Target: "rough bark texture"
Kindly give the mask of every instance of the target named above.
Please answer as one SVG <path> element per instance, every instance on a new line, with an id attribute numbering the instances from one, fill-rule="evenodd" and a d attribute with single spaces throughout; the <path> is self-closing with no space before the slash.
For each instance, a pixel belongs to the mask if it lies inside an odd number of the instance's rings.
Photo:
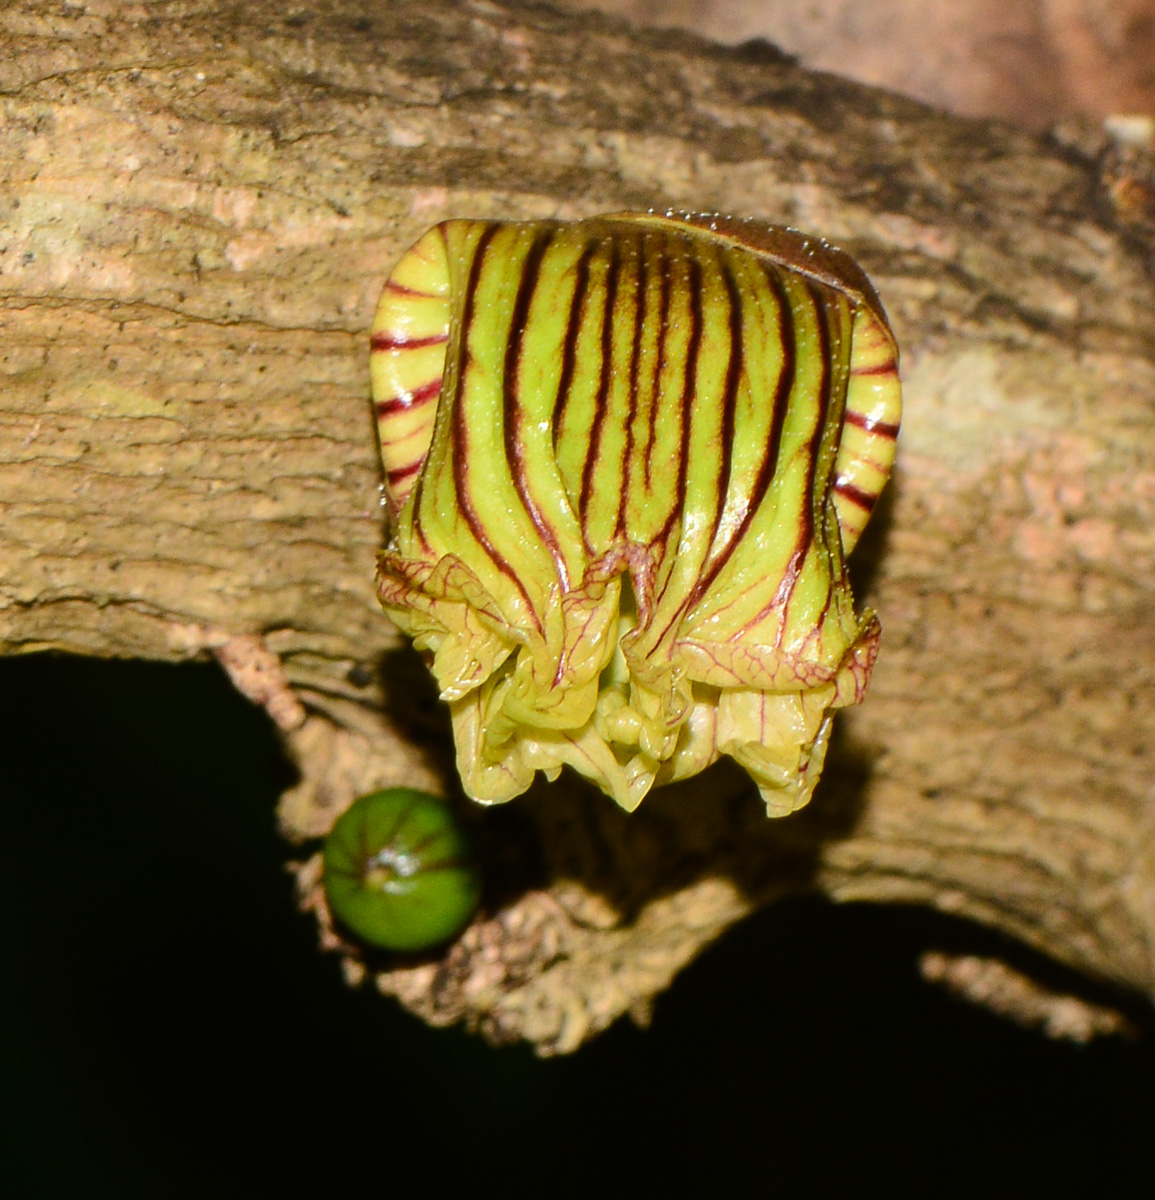
<path id="1" fill-rule="evenodd" d="M 826 235 L 857 255 L 883 294 L 903 349 L 907 412 L 891 498 L 858 552 L 859 589 L 884 620 L 883 650 L 866 704 L 844 715 L 822 787 L 807 811 L 770 823 L 739 773 L 723 768 L 653 796 L 630 818 L 570 777 L 499 810 L 473 810 L 491 887 L 479 920 L 437 961 L 364 962 L 328 928 L 311 857 L 300 868 L 303 903 L 319 908 L 325 941 L 432 1022 L 466 1020 L 495 1038 L 529 1038 L 544 1052 L 567 1051 L 627 1010 L 639 1018 L 677 970 L 730 923 L 784 893 L 815 888 L 838 900 L 907 901 L 962 914 L 1018 937 L 1082 973 L 1155 997 L 1155 191 L 1150 164 L 1079 128 L 1048 138 L 956 118 L 791 65 L 766 47 L 732 51 L 676 33 L 634 33 L 608 19 L 489 4 L 342 0 L 295 9 L 276 3 L 92 3 L 0 7 L 0 320 L 0 648 L 178 659 L 214 651 L 240 685 L 279 720 L 303 774 L 281 809 L 287 834 L 304 841 L 323 832 L 359 789 L 399 780 L 453 793 L 445 723 L 418 663 L 376 608 L 372 574 L 382 532 L 364 336 L 385 269 L 425 227 L 446 216 L 572 216 L 659 204 L 760 216 Z"/>

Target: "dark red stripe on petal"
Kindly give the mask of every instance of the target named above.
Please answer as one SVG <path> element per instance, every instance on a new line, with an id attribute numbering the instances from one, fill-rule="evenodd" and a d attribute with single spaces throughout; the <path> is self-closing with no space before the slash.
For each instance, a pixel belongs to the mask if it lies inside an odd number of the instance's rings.
<path id="1" fill-rule="evenodd" d="M 796 370 L 796 332 L 793 313 L 786 291 L 776 270 L 766 265 L 765 274 L 778 303 L 778 338 L 783 358 L 774 398 L 774 414 L 771 428 L 767 460 L 769 471 L 764 473 L 755 492 L 756 499 L 752 507 L 760 505 L 778 472 L 782 437 L 791 393 L 795 384 Z"/>
<path id="2" fill-rule="evenodd" d="M 392 468 L 387 473 L 387 479 L 390 484 L 394 484 L 415 475 L 421 468 L 424 462 L 424 456 L 423 456 L 402 467 Z"/>
<path id="3" fill-rule="evenodd" d="M 709 542 L 712 546 L 717 537 L 725 507 L 733 467 L 734 435 L 738 389 L 743 365 L 741 296 L 729 264 L 723 259 L 722 274 L 727 292 L 729 305 L 729 357 L 722 397 L 722 424 L 719 447 L 721 458 L 716 485 L 717 496 Z M 712 569 L 704 573 L 695 588 L 691 603 L 701 595 L 722 565 L 716 561 Z M 728 558 L 734 544 L 733 540 L 724 552 L 724 558 Z"/>
<path id="4" fill-rule="evenodd" d="M 872 511 L 878 499 L 878 494 L 867 492 L 840 478 L 834 485 L 834 490 L 840 495 L 851 501 L 861 508 L 869 515 Z"/>
<path id="5" fill-rule="evenodd" d="M 381 330 L 371 335 L 371 352 L 410 350 L 443 344 L 448 341 L 448 333 L 434 335 L 418 338 L 412 338 L 386 330 Z"/>
<path id="6" fill-rule="evenodd" d="M 815 496 L 817 461 L 831 406 L 833 378 L 831 358 L 832 344 L 830 325 L 833 315 L 830 301 L 817 284 L 807 281 L 806 287 L 815 311 L 819 340 L 819 358 L 821 373 L 817 399 L 818 409 L 813 430 L 807 449 L 805 496 L 800 512 L 799 531 L 791 561 L 798 564 L 791 583 L 782 603 L 788 606 L 802 563 L 814 537 L 816 507 L 825 503 L 826 485 L 825 480 L 821 496 Z M 784 616 L 782 630 L 786 624 Z"/>
<path id="7" fill-rule="evenodd" d="M 399 412 L 408 411 L 434 399 L 439 395 L 444 380 L 439 376 L 409 393 L 402 393 L 387 400 L 378 402 L 376 406 L 377 415 L 379 420 Z"/>
<path id="8" fill-rule="evenodd" d="M 533 297 L 538 285 L 543 260 L 554 237 L 554 230 L 547 229 L 537 235 L 524 262 L 513 310 L 504 363 L 503 432 L 506 460 L 516 490 L 526 512 L 553 559 L 563 591 L 569 591 L 568 572 L 555 531 L 539 508 L 530 490 L 526 467 L 523 428 L 524 407 L 521 402 L 520 379 L 526 330 Z"/>
<path id="9" fill-rule="evenodd" d="M 635 287 L 635 303 L 634 324 L 629 373 L 629 397 L 625 421 L 624 476 L 615 537 L 624 538 L 626 534 L 626 511 L 633 484 L 632 476 L 634 439 L 634 423 L 637 411 L 640 358 L 646 312 L 647 274 L 646 243 L 644 237 L 638 241 L 638 272 Z"/>
<path id="10" fill-rule="evenodd" d="M 442 298 L 436 293 L 432 293 L 404 286 L 392 280 L 388 280 L 383 290 L 391 294 L 413 297 L 433 299 L 437 299 Z"/>
<path id="11" fill-rule="evenodd" d="M 663 526 L 651 544 L 660 547 L 671 537 L 675 523 L 684 516 L 690 447 L 691 425 L 691 410 L 696 398 L 697 371 L 703 331 L 702 290 L 702 270 L 697 258 L 692 258 L 689 262 L 690 333 L 684 370 L 682 392 L 677 410 L 681 424 L 677 482 L 674 502 Z M 671 628 L 679 622 L 689 606 L 690 598 L 688 593 L 660 633 L 651 633 L 647 640 L 653 645 L 658 645 L 667 637 Z"/>
<path id="12" fill-rule="evenodd" d="M 612 377 L 612 333 L 621 263 L 619 245 L 616 239 L 612 244 L 610 261 L 606 278 L 606 297 L 602 318 L 601 341 L 601 356 L 598 387 L 595 399 L 595 414 L 590 436 L 590 443 L 583 469 L 578 511 L 584 530 L 586 515 L 593 489 L 594 474 L 599 464 L 601 445 L 609 391 Z M 587 548 L 591 548 L 586 537 Z"/>
<path id="13" fill-rule="evenodd" d="M 821 366 L 821 378 L 818 390 L 818 413 L 807 449 L 808 460 L 806 492 L 811 504 L 804 506 L 808 523 L 808 541 L 813 537 L 815 508 L 822 501 L 815 495 L 816 475 L 819 454 L 831 406 L 834 375 L 831 357 L 833 340 L 831 330 L 831 323 L 835 316 L 836 306 L 812 282 L 806 285 L 816 312 L 819 337 L 819 359 Z M 824 481 L 823 492 L 828 484 Z"/>
<path id="14" fill-rule="evenodd" d="M 702 270 L 700 263 L 694 258 L 690 264 L 690 309 L 691 331 L 683 381 L 683 390 L 679 408 L 681 425 L 676 497 L 677 502 L 666 525 L 667 531 L 685 503 L 690 451 L 691 421 L 691 409 L 696 397 L 698 366 L 703 335 Z"/>
<path id="15" fill-rule="evenodd" d="M 851 369 L 850 374 L 854 377 L 862 377 L 881 376 L 896 373 L 896 360 L 892 357 L 884 362 L 867 367 L 856 367 Z"/>
<path id="16" fill-rule="evenodd" d="M 457 367 L 458 392 L 453 408 L 451 422 L 451 437 L 454 485 L 460 511 L 472 535 L 501 573 L 511 580 L 524 599 L 528 610 L 540 632 L 540 621 L 526 590 L 515 570 L 493 544 L 484 525 L 473 506 L 469 491 L 470 470 L 468 429 L 466 422 L 466 400 L 468 396 L 468 374 L 470 363 L 469 343 L 476 305 L 476 298 L 482 267 L 491 242 L 500 227 L 490 223 L 479 239 L 465 289 Z"/>
<path id="17" fill-rule="evenodd" d="M 671 290 L 670 261 L 664 250 L 661 255 L 661 270 L 659 312 L 657 330 L 657 360 L 653 377 L 650 400 L 647 449 L 644 459 L 644 483 L 647 491 L 652 490 L 652 472 L 657 418 L 660 406 L 662 376 L 666 366 L 668 325 Z"/>
<path id="18" fill-rule="evenodd" d="M 702 269 L 696 257 L 689 260 L 690 333 L 683 373 L 682 392 L 677 409 L 680 425 L 680 440 L 675 498 L 666 521 L 652 544 L 659 545 L 668 538 L 676 521 L 683 513 L 686 497 L 686 484 L 690 451 L 691 409 L 695 398 L 698 364 L 702 339 L 703 320 L 702 303 Z"/>
<path id="19" fill-rule="evenodd" d="M 848 407 L 845 414 L 845 421 L 869 433 L 892 440 L 896 440 L 900 429 L 898 425 L 870 419 L 867 415 Z"/>
<path id="20" fill-rule="evenodd" d="M 832 573 L 825 573 L 825 594 L 823 603 L 813 622 L 815 629 L 821 629 L 827 617 L 834 598 L 834 586 L 835 582 Z"/>
<path id="21" fill-rule="evenodd" d="M 702 596 L 724 566 L 745 534 L 754 516 L 759 509 L 777 473 L 783 429 L 796 369 L 793 316 L 786 293 L 774 268 L 768 264 L 763 267 L 769 285 L 778 303 L 777 334 L 783 357 L 775 389 L 770 434 L 745 513 L 726 545 L 717 555 L 695 589 L 694 602 Z"/>
<path id="22" fill-rule="evenodd" d="M 584 249 L 577 263 L 575 288 L 562 349 L 562 364 L 557 395 L 555 399 L 552 429 L 555 457 L 561 430 L 563 429 L 575 371 L 577 343 L 587 295 L 591 260 L 598 248 L 598 242 L 590 242 Z"/>

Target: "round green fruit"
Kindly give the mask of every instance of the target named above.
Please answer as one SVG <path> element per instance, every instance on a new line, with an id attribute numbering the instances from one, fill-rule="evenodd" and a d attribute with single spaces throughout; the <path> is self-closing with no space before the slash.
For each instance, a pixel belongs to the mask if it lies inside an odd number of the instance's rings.
<path id="1" fill-rule="evenodd" d="M 413 789 L 392 788 L 361 797 L 336 821 L 324 845 L 324 887 L 332 915 L 362 942 L 393 951 L 420 951 L 441 944 L 462 930 L 477 907 L 481 888 L 481 876 L 468 839 L 450 806 L 439 798 Z"/>

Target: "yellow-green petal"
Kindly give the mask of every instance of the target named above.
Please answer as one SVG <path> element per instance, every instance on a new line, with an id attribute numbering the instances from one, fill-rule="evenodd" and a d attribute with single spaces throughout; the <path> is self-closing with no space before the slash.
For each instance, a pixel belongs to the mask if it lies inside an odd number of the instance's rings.
<path id="1" fill-rule="evenodd" d="M 463 787 L 482 803 L 506 800 L 568 764 L 632 810 L 652 786 L 694 774 L 725 753 L 748 769 L 775 815 L 806 803 L 820 771 L 833 710 L 861 699 L 876 654 L 879 629 L 872 612 L 855 613 L 844 564 L 889 474 L 900 415 L 897 350 L 877 295 L 852 260 L 816 239 L 760 223 L 672 215 L 618 214 L 576 223 L 450 221 L 428 232 L 401 261 L 388 282 L 373 328 L 373 381 L 394 527 L 380 565 L 379 593 L 387 613 L 432 656 L 432 669 L 451 710 Z"/>

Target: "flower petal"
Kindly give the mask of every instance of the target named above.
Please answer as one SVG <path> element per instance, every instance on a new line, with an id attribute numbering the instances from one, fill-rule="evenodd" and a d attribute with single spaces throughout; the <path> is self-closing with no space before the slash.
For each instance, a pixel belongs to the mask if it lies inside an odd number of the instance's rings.
<path id="1" fill-rule="evenodd" d="M 575 223 L 451 221 L 427 233 L 394 270 L 374 324 L 374 388 L 394 529 L 380 565 L 379 597 L 391 618 L 433 655 L 433 670 L 451 710 L 463 785 L 480 802 L 505 801 L 568 763 L 631 810 L 653 785 L 694 774 L 725 753 L 749 770 L 774 814 L 805 804 L 820 772 L 833 709 L 860 700 L 877 650 L 878 621 L 855 611 L 843 560 L 864 527 L 892 464 L 900 410 L 896 347 L 876 295 L 854 262 L 821 242 L 776 227 L 714 218 L 619 214 Z"/>

